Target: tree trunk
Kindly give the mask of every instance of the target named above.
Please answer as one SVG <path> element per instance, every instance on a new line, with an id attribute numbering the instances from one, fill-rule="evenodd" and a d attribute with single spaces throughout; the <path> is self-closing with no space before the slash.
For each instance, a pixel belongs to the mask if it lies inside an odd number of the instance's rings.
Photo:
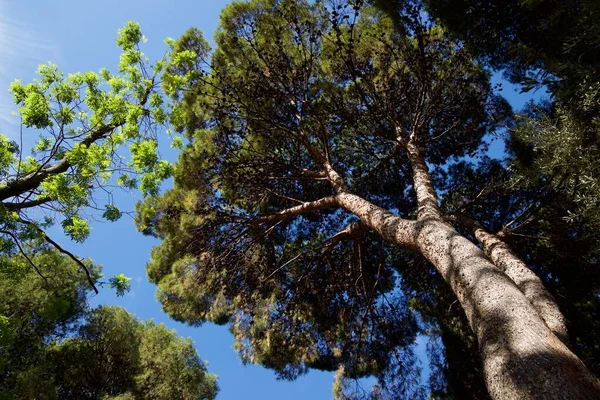
<path id="1" fill-rule="evenodd" d="M 482 245 L 484 253 L 492 260 L 494 264 L 508 275 L 515 283 L 538 312 L 552 332 L 564 343 L 568 346 L 568 334 L 566 326 L 566 321 L 552 295 L 547 291 L 539 277 L 520 259 L 513 253 L 508 245 L 496 235 L 492 234 L 487 231 L 475 221 L 463 215 L 455 215 L 455 219 L 463 225 L 470 229 L 473 233 L 478 242 Z"/>
<path id="2" fill-rule="evenodd" d="M 412 141 L 407 144 L 407 152 L 413 168 L 414 183 L 419 209 L 418 221 L 411 221 L 398 217 L 358 196 L 345 192 L 338 193 L 337 197 L 340 206 L 359 217 L 363 223 L 391 243 L 418 251 L 437 269 L 456 295 L 478 340 L 486 384 L 492 398 L 497 400 L 514 399 L 579 399 L 600 399 L 600 384 L 579 359 L 555 336 L 523 293 L 509 277 L 492 263 L 482 250 L 442 220 L 429 173 L 417 146 Z"/>
<path id="3" fill-rule="evenodd" d="M 421 253 L 438 269 L 457 297 L 478 340 L 486 383 L 491 396 L 495 399 L 600 399 L 600 388 L 597 381 L 584 365 L 550 330 L 529 301 L 512 280 L 492 264 L 479 248 L 442 221 L 430 220 L 418 222 L 416 242 Z"/>
<path id="4" fill-rule="evenodd" d="M 568 345 L 568 336 L 565 319 L 552 295 L 546 290 L 540 278 L 522 261 L 512 252 L 506 243 L 496 236 L 486 231 L 482 227 L 477 227 L 474 231 L 476 239 L 482 244 L 485 254 L 500 268 L 511 278 L 538 312 L 552 332 L 564 343 Z"/>
<path id="5" fill-rule="evenodd" d="M 353 194 L 342 193 L 337 196 L 342 207 L 358 216 L 362 222 L 391 243 L 417 250 L 436 267 L 457 297 L 478 340 L 486 383 L 491 397 L 498 400 L 511 399 L 600 399 L 600 386 L 595 378 L 578 358 L 551 332 L 532 305 L 512 280 L 492 263 L 479 248 L 448 224 L 438 219 L 426 219 L 418 221 L 407 221 Z"/>

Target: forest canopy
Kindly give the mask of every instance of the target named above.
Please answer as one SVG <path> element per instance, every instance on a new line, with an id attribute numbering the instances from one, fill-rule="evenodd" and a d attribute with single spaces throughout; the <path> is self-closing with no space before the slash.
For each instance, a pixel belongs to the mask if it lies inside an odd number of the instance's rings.
<path id="1" fill-rule="evenodd" d="M 378 382 L 370 396 L 405 398 L 432 393 L 437 396 L 515 398 L 587 397 L 586 393 L 599 391 L 597 381 L 574 352 L 594 368 L 593 338 L 575 332 L 593 332 L 593 308 L 597 301 L 597 278 L 575 289 L 574 279 L 598 274 L 592 266 L 597 257 L 593 227 L 585 223 L 575 224 L 571 214 L 593 212 L 594 196 L 562 165 L 578 145 L 557 147 L 567 133 L 575 142 L 579 135 L 564 117 L 565 124 L 554 128 L 551 112 L 536 104 L 516 116 L 490 83 L 490 67 L 498 68 L 433 13 L 434 5 L 400 1 L 386 12 L 359 2 L 317 2 L 260 0 L 230 4 L 223 12 L 212 53 L 198 30 L 190 30 L 176 42 L 164 89 L 177 101 L 170 121 L 188 140 L 174 171 L 174 188 L 161 196 L 151 196 L 138 206 L 138 228 L 163 240 L 153 252 L 148 268 L 149 278 L 158 285 L 163 309 L 174 318 L 197 326 L 205 321 L 229 324 L 243 360 L 273 368 L 282 378 L 293 378 L 311 368 L 343 371 L 337 388 L 343 392 L 346 380 L 376 375 Z M 420 385 L 412 346 L 417 335 L 430 335 L 432 368 L 438 368 L 427 388 Z M 508 152 L 503 160 L 487 157 L 488 139 L 508 128 Z M 582 252 L 567 264 L 579 263 L 576 278 L 567 269 L 561 246 L 582 246 Z M 567 319 L 565 297 L 579 303 Z M 587 318 L 577 326 L 566 326 L 584 314 Z M 578 383 L 567 377 L 575 372 L 583 377 Z M 577 206 L 565 209 L 565 200 Z M 539 387 L 550 378 L 554 384 Z"/>
<path id="2" fill-rule="evenodd" d="M 334 399 L 600 399 L 600 270 L 600 169 L 600 69 L 597 56 L 600 10 L 595 1 L 381 0 L 250 0 L 232 2 L 222 10 L 212 47 L 199 28 L 192 27 L 177 39 L 167 39 L 166 55 L 153 64 L 142 52 L 145 39 L 138 24 L 130 22 L 116 35 L 121 54 L 117 69 L 64 75 L 53 63 L 39 67 L 37 80 L 10 86 L 23 125 L 19 142 L 0 135 L 0 398 L 115 398 L 215 398 L 219 387 L 189 339 L 182 339 L 162 324 L 142 321 L 118 306 L 89 307 L 88 295 L 110 287 L 121 297 L 130 287 L 129 270 L 104 280 L 99 266 L 71 252 L 67 238 L 82 243 L 90 234 L 90 222 L 100 217 L 110 222 L 131 214 L 139 231 L 158 239 L 145 268 L 165 314 L 198 329 L 206 322 L 227 326 L 234 336 L 234 347 L 244 364 L 258 364 L 273 371 L 278 379 L 293 380 L 312 370 L 335 371 Z M 517 110 L 504 97 L 502 77 L 525 93 L 544 93 Z M 138 191 L 136 212 L 128 212 L 118 201 L 117 191 Z M 33 131 L 40 137 L 28 154 L 21 142 Z M 163 158 L 161 149 L 170 144 L 179 157 L 175 163 Z M 50 233 L 55 224 L 62 227 L 66 242 Z"/>

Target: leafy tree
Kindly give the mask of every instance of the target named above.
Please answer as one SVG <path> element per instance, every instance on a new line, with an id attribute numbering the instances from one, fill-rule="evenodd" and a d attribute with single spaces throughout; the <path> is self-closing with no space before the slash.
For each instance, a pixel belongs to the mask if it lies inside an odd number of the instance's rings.
<path id="1" fill-rule="evenodd" d="M 42 239 L 79 262 L 81 269 L 87 273 L 89 283 L 93 285 L 94 279 L 84 264 L 46 235 L 44 229 L 56 221 L 48 217 L 54 216 L 60 221 L 65 234 L 75 241 L 83 241 L 91 233 L 87 218 L 90 212 L 99 211 L 107 221 L 116 221 L 123 213 L 113 202 L 112 193 L 115 187 L 133 188 L 138 186 L 144 194 L 155 193 L 160 182 L 171 174 L 170 163 L 158 158 L 156 132 L 163 128 L 167 115 L 167 108 L 158 89 L 165 62 L 161 59 L 152 66 L 140 50 L 140 43 L 145 40 L 138 25 L 131 22 L 118 32 L 117 43 L 122 50 L 117 72 L 102 69 L 98 73 L 90 72 L 64 75 L 55 64 L 41 65 L 38 70 L 38 79 L 26 84 L 16 81 L 10 86 L 22 122 L 20 144 L 0 135 L 0 222 L 2 239 L 13 243 L 13 247 L 3 246 L 5 254 L 23 252 L 22 240 Z M 122 291 L 127 288 L 127 280 L 116 276 L 109 283 Z M 29 154 L 23 147 L 23 143 L 33 142 L 36 134 L 40 136 Z"/>
<path id="2" fill-rule="evenodd" d="M 0 315 L 2 321 L 0 345 L 0 398 L 33 398 L 40 394 L 46 394 L 50 399 L 55 391 L 51 376 L 46 370 L 47 363 L 44 350 L 48 342 L 66 337 L 78 320 L 84 316 L 87 310 L 86 297 L 91 289 L 85 277 L 78 272 L 79 266 L 67 257 L 55 251 L 40 249 L 31 260 L 24 256 L 0 257 Z M 99 267 L 87 264 L 95 280 L 99 278 Z"/>
<path id="3" fill-rule="evenodd" d="M 409 297 L 434 305 L 446 303 L 438 280 L 446 281 L 461 308 L 473 335 L 455 335 L 462 330 L 447 331 L 446 339 L 476 339 L 489 394 L 494 398 L 591 398 L 599 393 L 598 382 L 568 347 L 564 317 L 539 277 L 504 244 L 475 221 L 461 217 L 460 206 L 449 201 L 459 191 L 444 185 L 445 165 L 458 157 L 479 155 L 485 148 L 482 138 L 506 118 L 508 107 L 491 89 L 488 75 L 462 44 L 449 39 L 444 29 L 427 20 L 418 4 L 411 4 L 399 22 L 359 3 L 339 1 L 333 3 L 278 0 L 258 0 L 230 5 L 223 13 L 212 59 L 198 31 L 192 29 L 173 45 L 174 52 L 164 89 L 178 101 L 171 120 L 190 139 L 175 169 L 175 187 L 163 196 L 152 196 L 138 207 L 139 228 L 164 240 L 153 252 L 147 274 L 158 286 L 164 309 L 174 318 L 196 325 L 206 320 L 230 324 L 243 359 L 273 368 L 284 378 L 292 378 L 310 368 L 342 371 L 346 379 L 376 374 L 379 383 L 371 397 L 422 398 L 411 350 L 418 329 Z M 446 328 L 439 311 L 430 322 Z M 424 283 L 416 280 L 415 267 L 420 265 Z"/>
<path id="4" fill-rule="evenodd" d="M 136 399 L 214 399 L 217 393 L 216 376 L 207 373 L 205 364 L 199 359 L 192 342 L 178 337 L 174 331 L 169 330 L 162 324 L 157 325 L 151 322 L 143 323 L 121 308 L 104 306 L 91 311 L 86 318 L 86 324 L 81 327 L 77 336 L 56 344 L 50 351 L 49 356 L 54 364 L 54 377 L 60 398 L 71 399 L 90 399 L 130 397 Z"/>
<path id="5" fill-rule="evenodd" d="M 0 312 L 2 324 L 0 328 L 0 399 L 94 399 L 115 398 L 148 399 L 213 399 L 217 393 L 216 377 L 206 372 L 206 366 L 199 358 L 190 339 L 181 338 L 163 325 L 140 321 L 120 307 L 105 307 L 89 310 L 86 297 L 92 290 L 84 276 L 78 272 L 79 265 L 68 257 L 44 247 L 36 251 L 31 263 L 23 256 L 3 257 L 0 269 Z M 95 280 L 100 277 L 100 267 L 89 265 Z"/>

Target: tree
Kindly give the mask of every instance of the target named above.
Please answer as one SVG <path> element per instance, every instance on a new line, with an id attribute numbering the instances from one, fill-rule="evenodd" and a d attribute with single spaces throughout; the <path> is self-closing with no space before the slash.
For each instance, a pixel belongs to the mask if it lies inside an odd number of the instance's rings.
<path id="1" fill-rule="evenodd" d="M 23 256 L 3 257 L 0 266 L 0 322 L 0 399 L 27 399 L 31 398 L 54 399 L 98 399 L 128 396 L 132 399 L 213 399 L 217 393 L 216 376 L 207 372 L 205 363 L 200 360 L 190 340 L 181 338 L 161 324 L 142 322 L 120 307 L 102 307 L 92 310 L 88 308 L 87 297 L 92 290 L 84 276 L 78 272 L 79 265 L 68 257 L 48 248 L 37 249 L 31 265 Z M 98 266 L 88 265 L 95 279 L 99 279 L 101 270 Z"/>
<path id="2" fill-rule="evenodd" d="M 444 165 L 454 158 L 480 154 L 483 148 L 482 138 L 504 120 L 509 110 L 504 101 L 493 94 L 488 75 L 461 44 L 451 40 L 443 29 L 425 18 L 418 3 L 406 8 L 400 29 L 388 17 L 362 5 L 340 1 L 327 8 L 323 2 L 257 0 L 230 5 L 223 13 L 212 61 L 198 31 L 192 29 L 173 46 L 174 55 L 164 87 L 178 102 L 171 121 L 191 139 L 175 169 L 175 187 L 163 196 L 152 196 L 137 208 L 139 229 L 164 240 L 153 252 L 147 271 L 151 280 L 158 284 L 163 307 L 172 317 L 195 325 L 207 320 L 230 324 L 243 359 L 275 369 L 283 377 L 292 378 L 309 368 L 342 369 L 349 379 L 376 374 L 380 383 L 375 396 L 418 397 L 410 349 L 417 329 L 402 282 L 408 277 L 407 257 L 420 260 L 425 269 L 430 263 L 456 296 L 477 341 L 487 388 L 493 398 L 598 398 L 598 382 L 566 345 L 564 318 L 541 281 L 512 251 L 488 244 L 494 237 L 459 232 L 445 220 L 458 221 L 459 215 L 443 215 L 433 178 L 444 174 Z M 472 241 L 481 240 L 482 250 Z"/>
<path id="3" fill-rule="evenodd" d="M 66 256 L 46 248 L 36 250 L 31 260 L 24 256 L 0 257 L 0 264 L 0 361 L 0 398 L 32 398 L 40 394 L 45 394 L 51 398 L 54 391 L 51 376 L 46 372 L 47 362 L 44 349 L 49 341 L 66 337 L 78 320 L 84 316 L 87 310 L 87 296 L 91 288 L 82 274 L 78 273 L 79 266 Z M 98 266 L 87 264 L 95 281 L 100 277 Z"/>
<path id="4" fill-rule="evenodd" d="M 464 41 L 476 55 L 482 57 L 495 68 L 504 69 L 511 80 L 531 88 L 541 84 L 549 85 L 552 90 L 564 88 L 564 77 L 598 77 L 597 67 L 600 61 L 596 50 L 600 39 L 600 9 L 596 1 L 578 0 L 569 2 L 555 1 L 521 2 L 514 0 L 499 2 L 487 0 L 426 0 L 428 11 L 435 17 L 440 19 L 459 39 Z M 404 8 L 406 2 L 394 0 L 375 0 L 378 4 L 395 13 Z"/>
<path id="5" fill-rule="evenodd" d="M 41 65 L 38 70 L 38 79 L 26 85 L 16 80 L 10 87 L 21 118 L 21 135 L 18 143 L 0 135 L 0 203 L 0 234 L 4 242 L 12 242 L 12 248 L 4 246 L 4 252 L 17 253 L 24 251 L 21 242 L 40 238 L 78 262 L 92 286 L 95 280 L 85 264 L 47 235 L 43 230 L 56 221 L 51 216 L 59 220 L 67 236 L 76 241 L 84 241 L 91 231 L 86 218 L 93 212 L 99 211 L 104 219 L 115 222 L 123 213 L 113 202 L 113 192 L 116 187 L 129 188 L 139 187 L 142 193 L 155 193 L 160 182 L 171 174 L 170 163 L 159 159 L 157 152 L 157 131 L 163 128 L 167 117 L 167 107 L 158 88 L 166 61 L 160 60 L 151 66 L 140 49 L 140 43 L 145 40 L 138 25 L 131 22 L 118 32 L 117 43 L 123 51 L 115 74 L 105 68 L 99 71 L 64 75 L 54 64 Z M 122 290 L 127 289 L 127 281 L 123 275 L 110 279 L 110 284 Z M 29 137 L 39 132 L 39 139 L 28 155 L 22 144 L 34 141 Z"/>
<path id="6" fill-rule="evenodd" d="M 508 244 L 529 264 L 554 296 L 564 315 L 572 348 L 596 374 L 600 373 L 597 316 L 600 277 L 596 267 L 600 251 L 596 227 L 599 215 L 598 170 L 600 152 L 598 147 L 599 61 L 597 55 L 600 10 L 597 3 L 588 1 L 558 2 L 501 2 L 449 0 L 427 0 L 429 16 L 436 18 L 459 40 L 471 49 L 486 65 L 504 72 L 508 79 L 521 85 L 522 90 L 546 89 L 550 99 L 539 104 L 530 104 L 519 115 L 507 135 L 508 158 L 502 163 L 509 169 L 491 186 L 470 185 L 479 189 L 462 194 L 477 201 L 465 208 L 464 212 L 477 215 L 477 219 L 488 231 L 500 233 L 492 240 L 504 247 Z M 375 2 L 397 20 L 402 18 L 406 2 L 383 0 Z M 459 357 L 452 368 L 457 369 L 464 359 Z M 503 208 L 489 208 L 490 203 L 503 204 Z M 479 179 L 486 181 L 484 171 L 479 171 Z M 460 209 L 460 202 L 455 197 L 454 206 Z"/>
<path id="7" fill-rule="evenodd" d="M 60 398 L 71 399 L 84 399 L 117 398 L 121 396 L 129 396 L 135 399 L 214 399 L 217 393 L 216 376 L 207 373 L 206 365 L 199 358 L 190 339 L 179 338 L 174 331 L 167 329 L 163 324 L 143 323 L 121 308 L 104 306 L 91 311 L 87 316 L 86 324 L 80 328 L 78 336 L 63 341 L 50 350 L 50 356 L 54 363 L 54 377 Z"/>

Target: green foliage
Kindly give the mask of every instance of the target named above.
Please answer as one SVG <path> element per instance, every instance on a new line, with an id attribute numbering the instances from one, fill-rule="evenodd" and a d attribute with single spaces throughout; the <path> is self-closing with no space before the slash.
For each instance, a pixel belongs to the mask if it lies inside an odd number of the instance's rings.
<path id="1" fill-rule="evenodd" d="M 6 213 L 6 218 L 0 219 L 5 239 L 13 240 L 45 239 L 45 232 L 31 228 L 31 222 L 41 228 L 44 213 L 37 211 L 41 206 L 52 211 L 53 219 L 60 222 L 66 235 L 78 242 L 85 240 L 91 232 L 86 218 L 94 213 L 90 210 L 103 201 L 108 204 L 100 213 L 107 221 L 116 221 L 123 213 L 112 202 L 112 188 L 116 185 L 129 190 L 137 187 L 138 180 L 143 194 L 155 193 L 162 182 L 170 176 L 172 168 L 167 161 L 159 159 L 156 133 L 164 128 L 170 113 L 170 104 L 164 98 L 156 82 L 161 81 L 165 66 L 165 59 L 151 65 L 139 47 L 145 39 L 137 23 L 130 22 L 118 32 L 116 43 L 122 50 L 118 73 L 114 74 L 104 67 L 98 72 L 63 74 L 55 64 L 40 65 L 36 78 L 32 83 L 12 82 L 10 90 L 19 109 L 25 135 L 39 134 L 39 139 L 30 152 L 18 147 L 4 136 L 0 136 L 0 176 L 4 179 L 0 189 L 0 200 L 4 208 L 17 214 Z"/>
<path id="2" fill-rule="evenodd" d="M 38 134 L 39 138 L 29 153 L 4 136 L 0 135 L 0 207 L 0 236 L 5 244 L 2 255 L 23 253 L 23 244 L 42 241 L 59 246 L 42 230 L 59 221 L 66 236 L 77 242 L 83 242 L 92 232 L 87 218 L 95 216 L 97 210 L 106 221 L 117 221 L 122 215 L 121 209 L 113 203 L 113 188 L 118 187 L 128 190 L 139 188 L 143 196 L 157 193 L 161 183 L 170 177 L 174 166 L 159 157 L 157 132 L 166 127 L 170 114 L 171 104 L 163 95 L 157 82 L 163 79 L 167 56 L 152 65 L 142 52 L 141 45 L 145 39 L 138 24 L 131 22 L 118 31 L 116 43 L 122 50 L 117 74 L 103 68 L 97 72 L 65 74 L 54 64 L 41 65 L 37 71 L 37 78 L 30 83 L 12 82 L 10 90 L 18 107 L 25 136 Z M 128 279 L 118 274 L 107 282 L 121 295 L 129 288 Z M 180 139 L 173 142 L 175 146 L 183 145 Z M 107 204 L 104 209 L 98 209 L 98 204 Z"/>
<path id="3" fill-rule="evenodd" d="M 90 227 L 87 221 L 76 215 L 64 220 L 62 223 L 63 229 L 64 227 L 65 234 L 75 241 L 79 242 L 83 242 L 89 235 L 90 231 Z"/>
<path id="4" fill-rule="evenodd" d="M 123 296 L 126 292 L 130 290 L 131 286 L 130 284 L 131 278 L 127 277 L 123 274 L 119 274 L 109 279 L 109 286 L 116 290 L 117 296 Z"/>
<path id="5" fill-rule="evenodd" d="M 54 363 L 54 378 L 59 391 L 66 398 L 92 398 L 177 399 L 193 399 L 204 400 L 214 399 L 218 389 L 215 376 L 207 373 L 205 364 L 198 357 L 191 341 L 178 337 L 174 331 L 168 330 L 163 324 L 157 325 L 151 322 L 143 323 L 124 310 L 118 307 L 99 307 L 88 314 L 86 323 L 80 328 L 78 336 L 66 340 L 53 346 L 50 355 Z M 80 373 L 83 367 L 89 374 Z"/>
<path id="6" fill-rule="evenodd" d="M 46 394 L 51 399 L 55 390 L 47 370 L 45 350 L 48 341 L 66 337 L 71 328 L 87 311 L 86 297 L 91 289 L 83 275 L 78 272 L 79 266 L 67 257 L 46 249 L 40 249 L 29 259 L 36 265 L 37 271 L 24 256 L 0 257 L 0 313 L 2 320 L 0 347 L 0 398 L 33 398 L 39 393 Z M 95 280 L 99 278 L 99 268 L 90 267 Z"/>
<path id="7" fill-rule="evenodd" d="M 344 235 L 344 229 L 357 218 L 344 210 L 327 209 L 269 223 L 259 218 L 330 195 L 333 189 L 322 174 L 323 164 L 316 152 L 346 178 L 348 190 L 404 216 L 413 210 L 409 164 L 396 139 L 420 131 L 424 153 L 437 172 L 450 159 L 482 151 L 482 137 L 507 117 L 507 103 L 493 94 L 488 74 L 460 44 L 448 39 L 443 29 L 418 18 L 409 19 L 402 31 L 378 10 L 343 1 L 333 10 L 320 1 L 255 0 L 233 3 L 224 10 L 215 39 L 217 46 L 209 61 L 203 36 L 196 30 L 189 30 L 180 40 L 169 42 L 174 50 L 163 83 L 166 92 L 176 100 L 170 122 L 190 140 L 173 171 L 175 188 L 160 196 L 150 196 L 136 207 L 138 229 L 161 239 L 147 266 L 148 278 L 159 286 L 158 296 L 166 312 L 177 320 L 198 326 L 206 320 L 229 325 L 243 361 L 257 363 L 275 370 L 281 378 L 292 379 L 312 368 L 335 371 L 342 365 L 346 379 L 376 376 L 380 394 L 408 398 L 423 396 L 412 347 L 419 328 L 409 302 L 413 292 L 404 284 L 406 260 L 394 256 L 395 250 L 370 231 Z"/>
<path id="8" fill-rule="evenodd" d="M 37 266 L 37 270 L 23 257 L 1 257 L 0 263 L 0 398 L 13 399 L 98 399 L 102 398 L 143 399 L 213 399 L 217 394 L 216 376 L 207 373 L 206 366 L 199 358 L 190 340 L 181 338 L 161 324 L 143 323 L 120 307 L 102 307 L 92 310 L 87 307 L 87 298 L 91 289 L 82 274 L 78 273 L 79 266 L 66 256 L 41 247 L 30 260 Z M 126 289 L 129 279 L 120 274 L 110 281 L 111 286 L 116 286 L 117 291 Z M 100 269 L 93 266 L 94 279 L 100 279 Z"/>
<path id="9" fill-rule="evenodd" d="M 144 325 L 146 330 L 140 345 L 140 364 L 142 372 L 136 376 L 136 384 L 140 393 L 152 393 L 152 398 L 158 400 L 167 400 L 175 398 L 188 399 L 211 399 L 215 398 L 218 388 L 215 375 L 206 373 L 206 364 L 200 360 L 190 339 L 185 340 L 178 338 L 175 332 L 166 328 L 163 324 L 156 324 L 149 322 Z"/>
<path id="10" fill-rule="evenodd" d="M 105 208 L 106 208 L 106 210 L 103 215 L 103 217 L 109 221 L 113 222 L 121 218 L 122 214 L 120 210 L 115 206 L 111 204 L 107 204 Z"/>

